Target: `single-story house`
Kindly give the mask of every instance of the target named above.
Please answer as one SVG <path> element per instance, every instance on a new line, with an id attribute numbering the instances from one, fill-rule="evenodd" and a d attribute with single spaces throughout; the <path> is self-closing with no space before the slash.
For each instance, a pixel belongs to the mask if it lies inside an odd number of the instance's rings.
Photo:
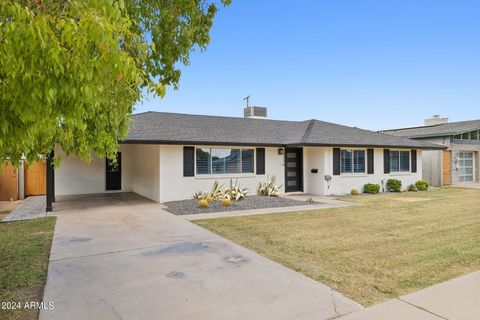
<path id="1" fill-rule="evenodd" d="M 424 126 L 387 130 L 381 132 L 400 137 L 409 138 L 424 142 L 436 144 L 440 146 L 444 146 L 447 150 L 431 150 L 423 152 L 423 179 L 428 180 L 432 185 L 437 186 L 464 183 L 480 183 L 480 120 L 476 120 L 456 122 L 449 122 L 447 118 L 442 118 L 439 116 L 435 116 L 425 120 Z"/>
<path id="2" fill-rule="evenodd" d="M 164 202 L 191 198 L 195 192 L 209 190 L 215 180 L 226 185 L 230 179 L 238 179 L 240 185 L 249 189 L 251 194 L 255 194 L 258 183 L 274 176 L 282 192 L 302 192 L 319 195 L 347 194 L 356 189 L 362 192 L 364 183 L 379 183 L 384 189 L 387 179 L 398 178 L 406 186 L 422 179 L 422 150 L 443 150 L 443 146 L 316 120 L 296 121 L 283 121 L 266 119 L 266 108 L 247 107 L 243 118 L 154 112 L 149 112 L 133 115 L 131 127 L 127 136 L 120 144 L 117 166 L 113 166 L 104 158 L 97 158 L 88 164 L 75 157 L 66 157 L 59 147 L 54 152 L 62 157 L 62 164 L 54 173 L 54 195 L 73 195 L 112 192 L 134 192 L 158 202 Z"/>

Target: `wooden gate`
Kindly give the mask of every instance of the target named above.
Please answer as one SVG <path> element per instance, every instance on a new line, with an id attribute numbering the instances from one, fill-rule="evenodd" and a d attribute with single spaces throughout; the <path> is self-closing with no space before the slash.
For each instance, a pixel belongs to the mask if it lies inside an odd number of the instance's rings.
<path id="1" fill-rule="evenodd" d="M 44 195 L 46 194 L 46 164 L 45 160 L 40 162 L 35 162 L 29 165 L 25 162 L 25 196 Z"/>
<path id="2" fill-rule="evenodd" d="M 3 201 L 18 200 L 18 182 L 17 171 L 10 162 L 5 164 L 0 164 L 0 200 Z"/>
<path id="3" fill-rule="evenodd" d="M 452 152 L 450 151 L 444 151 L 443 154 L 443 166 L 442 170 L 443 176 L 443 185 L 451 185 L 452 183 L 452 174 L 451 170 L 452 164 L 451 165 L 452 157 Z"/>

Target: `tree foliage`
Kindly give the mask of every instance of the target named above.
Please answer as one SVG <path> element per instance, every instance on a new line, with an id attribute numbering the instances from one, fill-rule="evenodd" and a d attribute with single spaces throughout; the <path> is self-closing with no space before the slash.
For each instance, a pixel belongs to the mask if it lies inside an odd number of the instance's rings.
<path id="1" fill-rule="evenodd" d="M 210 40 L 209 33 L 218 7 L 215 3 L 204 0 L 72 0 L 1 0 L 0 5 L 0 159 L 10 159 L 15 165 L 23 156 L 30 162 L 51 151 L 54 145 L 60 145 L 67 155 L 74 154 L 87 161 L 94 155 L 114 157 L 119 142 L 127 133 L 134 104 L 142 98 L 142 94 L 149 93 L 164 96 L 167 85 L 177 88 L 180 77 L 179 63 L 188 64 L 190 52 L 196 48 L 205 49 Z M 222 0 L 223 4 L 228 4 L 230 0 Z"/>

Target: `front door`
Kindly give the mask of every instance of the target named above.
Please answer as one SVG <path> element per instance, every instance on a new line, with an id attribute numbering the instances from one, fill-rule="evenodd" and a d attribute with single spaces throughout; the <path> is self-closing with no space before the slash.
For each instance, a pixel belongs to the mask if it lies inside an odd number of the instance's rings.
<path id="1" fill-rule="evenodd" d="M 285 148 L 285 188 L 286 192 L 290 192 L 303 191 L 303 148 Z"/>
<path id="2" fill-rule="evenodd" d="M 119 151 L 117 154 L 117 159 L 116 163 L 115 163 L 107 158 L 106 161 L 106 190 L 121 190 L 121 154 Z"/>

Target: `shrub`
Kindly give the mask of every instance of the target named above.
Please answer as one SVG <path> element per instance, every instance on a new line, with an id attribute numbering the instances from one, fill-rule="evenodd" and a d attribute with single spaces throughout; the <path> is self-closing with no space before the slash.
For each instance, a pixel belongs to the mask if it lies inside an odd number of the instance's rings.
<path id="1" fill-rule="evenodd" d="M 351 191 L 351 195 L 358 195 L 359 193 L 360 192 L 356 189 L 352 189 Z"/>
<path id="2" fill-rule="evenodd" d="M 401 180 L 395 179 L 391 179 L 387 180 L 387 187 L 388 191 L 393 192 L 401 192 L 402 187 L 402 183 Z"/>
<path id="3" fill-rule="evenodd" d="M 424 180 L 420 180 L 415 183 L 416 188 L 420 191 L 427 191 L 429 187 L 429 185 L 428 181 Z"/>
<path id="4" fill-rule="evenodd" d="M 224 198 L 221 202 L 222 206 L 227 207 L 231 205 L 231 200 L 228 198 Z"/>
<path id="5" fill-rule="evenodd" d="M 257 195 L 260 196 L 271 196 L 278 197 L 280 193 L 279 190 L 282 186 L 277 186 L 275 185 L 276 177 L 274 176 L 266 182 L 260 183 L 259 184 L 257 188 Z"/>
<path id="6" fill-rule="evenodd" d="M 238 178 L 234 183 L 232 179 L 230 179 L 230 181 L 229 188 L 225 189 L 223 193 L 224 193 L 224 197 L 228 196 L 229 199 L 234 199 L 232 200 L 237 201 L 243 198 L 245 198 L 248 192 L 246 188 L 241 188 L 237 186 L 238 182 Z"/>
<path id="7" fill-rule="evenodd" d="M 378 184 L 368 183 L 364 185 L 364 193 L 376 194 L 380 192 L 380 185 Z"/>
<path id="8" fill-rule="evenodd" d="M 414 184 L 412 184 L 408 186 L 408 191 L 412 191 L 414 192 L 418 191 L 418 189 L 416 185 Z"/>
<path id="9" fill-rule="evenodd" d="M 205 199 L 203 199 L 199 201 L 199 207 L 202 208 L 207 208 L 208 206 L 208 201 Z"/>

